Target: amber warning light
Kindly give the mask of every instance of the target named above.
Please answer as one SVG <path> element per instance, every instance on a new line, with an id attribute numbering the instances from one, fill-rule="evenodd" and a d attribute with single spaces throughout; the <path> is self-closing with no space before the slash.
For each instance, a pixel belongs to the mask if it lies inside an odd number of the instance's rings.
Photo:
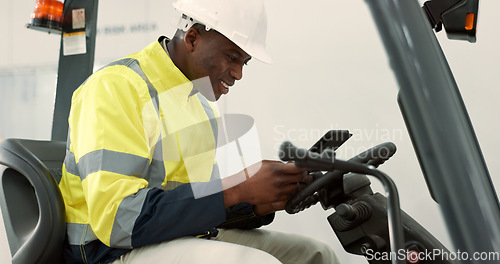
<path id="1" fill-rule="evenodd" d="M 33 13 L 31 15 L 31 22 L 25 26 L 29 28 L 37 30 L 44 31 L 50 33 L 55 33 L 60 34 L 62 30 L 63 3 L 59 1 L 53 0 L 36 0 L 35 8 Z"/>
<path id="2" fill-rule="evenodd" d="M 467 13 L 466 18 L 465 29 L 468 30 L 472 30 L 474 27 L 474 13 Z"/>

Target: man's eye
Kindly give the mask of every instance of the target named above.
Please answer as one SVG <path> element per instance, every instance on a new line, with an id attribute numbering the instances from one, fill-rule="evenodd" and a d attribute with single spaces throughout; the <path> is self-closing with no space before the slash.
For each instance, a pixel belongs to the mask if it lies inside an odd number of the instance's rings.
<path id="1" fill-rule="evenodd" d="M 236 59 L 236 57 L 229 55 L 227 55 L 230 61 L 235 61 Z"/>

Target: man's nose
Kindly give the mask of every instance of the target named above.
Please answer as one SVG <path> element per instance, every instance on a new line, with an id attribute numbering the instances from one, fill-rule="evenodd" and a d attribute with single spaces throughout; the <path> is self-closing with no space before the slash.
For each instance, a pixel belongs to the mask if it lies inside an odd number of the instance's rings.
<path id="1" fill-rule="evenodd" d="M 231 77 L 232 77 L 236 80 L 241 80 L 243 72 L 243 65 L 236 65 L 232 67 L 230 73 Z"/>

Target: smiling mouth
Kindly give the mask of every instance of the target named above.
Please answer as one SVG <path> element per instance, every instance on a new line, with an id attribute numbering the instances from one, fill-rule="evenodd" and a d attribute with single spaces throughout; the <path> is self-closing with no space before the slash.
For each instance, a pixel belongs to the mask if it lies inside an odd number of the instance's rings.
<path id="1" fill-rule="evenodd" d="M 230 85 L 225 82 L 221 80 L 220 79 L 220 83 L 222 86 L 222 94 L 227 94 L 229 92 L 229 88 L 232 86 Z"/>

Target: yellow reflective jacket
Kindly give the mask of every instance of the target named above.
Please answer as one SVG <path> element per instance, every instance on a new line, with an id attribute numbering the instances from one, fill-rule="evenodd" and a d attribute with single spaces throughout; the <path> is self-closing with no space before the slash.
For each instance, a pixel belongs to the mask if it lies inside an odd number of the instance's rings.
<path id="1" fill-rule="evenodd" d="M 226 220 L 222 191 L 215 164 L 215 150 L 217 130 L 217 111 L 200 93 L 193 92 L 193 85 L 173 63 L 157 40 L 143 50 L 110 64 L 90 76 L 73 94 L 69 122 L 67 150 L 60 187 L 66 208 L 68 250 L 80 261 L 91 263 L 109 261 L 127 252 L 132 248 L 172 239 L 180 236 L 204 234 Z"/>

